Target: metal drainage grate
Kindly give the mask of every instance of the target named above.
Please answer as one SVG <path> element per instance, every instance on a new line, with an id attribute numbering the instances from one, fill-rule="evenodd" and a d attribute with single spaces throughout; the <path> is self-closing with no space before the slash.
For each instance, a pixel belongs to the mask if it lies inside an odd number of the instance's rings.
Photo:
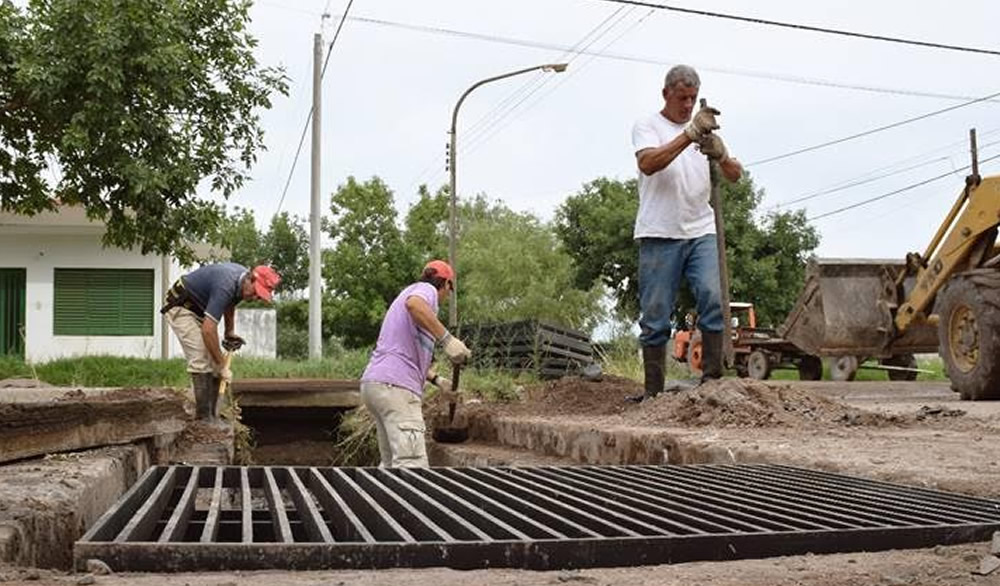
<path id="1" fill-rule="evenodd" d="M 170 466 L 152 468 L 74 546 L 77 566 L 90 558 L 101 558 L 118 571 L 171 571 L 284 568 L 291 569 L 368 568 L 448 566 L 455 568 L 514 567 L 536 569 L 639 565 L 799 554 L 912 548 L 984 540 L 1000 527 L 1000 502 L 813 471 L 773 465 L 702 465 L 694 466 L 647 466 L 406 469 Z"/>

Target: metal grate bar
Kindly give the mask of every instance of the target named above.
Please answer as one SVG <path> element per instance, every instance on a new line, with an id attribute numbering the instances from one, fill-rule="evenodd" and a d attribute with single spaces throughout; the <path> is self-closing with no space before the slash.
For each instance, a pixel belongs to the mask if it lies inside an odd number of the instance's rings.
<path id="1" fill-rule="evenodd" d="M 159 481 L 149 498 L 142 505 L 138 511 L 115 538 L 115 542 L 142 541 L 149 541 L 153 538 L 152 534 L 157 524 L 159 517 L 165 508 L 177 482 L 179 469 L 175 466 L 171 466 Z"/>
<path id="2" fill-rule="evenodd" d="M 730 532 L 745 531 L 794 530 L 799 528 L 793 525 L 775 522 L 736 510 L 730 510 L 727 517 L 726 510 L 710 504 L 704 496 L 699 501 L 680 496 L 665 497 L 650 483 L 643 484 L 631 482 L 627 475 L 617 475 L 610 471 L 587 468 L 561 470 L 555 473 L 580 481 L 585 487 L 587 483 L 605 488 L 615 494 L 630 495 L 641 502 L 654 503 L 657 509 L 705 528 L 695 532 Z"/>
<path id="3" fill-rule="evenodd" d="M 285 543 L 292 543 L 295 541 L 292 532 L 283 498 L 278 487 L 278 482 L 275 474 L 276 470 L 271 468 L 264 468 L 264 484 L 265 496 L 270 510 L 272 514 L 271 518 L 277 541 Z"/>
<path id="4" fill-rule="evenodd" d="M 240 474 L 239 478 L 240 482 L 240 487 L 241 531 L 241 539 L 242 543 L 253 543 L 252 502 L 249 475 L 249 470 L 244 467 L 240 469 Z"/>
<path id="5" fill-rule="evenodd" d="M 622 491 L 611 492 L 596 482 L 583 485 L 570 476 L 543 469 L 532 471 L 524 471 L 522 475 L 534 479 L 545 486 L 586 499 L 588 494 L 597 498 L 605 507 L 628 518 L 644 520 L 647 527 L 662 535 L 679 534 L 702 534 L 712 532 L 688 525 L 674 519 L 677 515 L 665 508 L 646 500 L 627 495 Z M 739 529 L 709 523 L 716 532 L 735 532 Z M 707 524 L 702 521 L 696 521 L 696 524 Z"/>
<path id="6" fill-rule="evenodd" d="M 291 468 L 285 468 L 285 472 L 290 481 L 288 490 L 296 508 L 300 513 L 300 519 L 303 524 L 311 542 L 332 543 L 334 539 L 320 511 L 309 492 L 295 470 Z"/>
<path id="7" fill-rule="evenodd" d="M 730 475 L 708 466 L 702 469 L 692 471 L 684 470 L 670 470 L 668 474 L 691 478 L 700 478 L 714 485 L 725 484 L 730 492 L 749 494 L 766 502 L 773 502 L 798 511 L 812 513 L 818 516 L 841 522 L 843 526 L 856 528 L 867 527 L 878 527 L 887 524 L 888 520 L 884 518 L 873 518 L 837 504 L 825 496 L 815 500 L 810 499 L 797 490 L 789 490 L 781 486 L 770 485 L 765 488 L 746 479 Z M 652 470 L 653 475 L 664 476 L 668 471 L 660 470 Z"/>
<path id="8" fill-rule="evenodd" d="M 182 540 L 194 510 L 199 480 L 199 468 L 196 466 L 191 469 L 187 483 L 183 493 L 158 541 L 163 542 L 169 542 Z"/>
<path id="9" fill-rule="evenodd" d="M 780 555 L 914 548 L 984 540 L 1000 528 L 1000 501 L 783 466 L 760 465 L 699 465 L 695 466 L 615 466 L 412 469 L 172 466 L 151 468 L 74 546 L 74 559 L 79 567 L 89 558 L 100 558 L 119 571 L 375 568 L 446 566 L 462 569 L 512 567 L 540 570 L 766 557 Z"/>
<path id="10" fill-rule="evenodd" d="M 602 518 L 601 514 L 608 511 L 593 507 L 569 495 L 549 496 L 537 490 L 538 486 L 529 482 L 521 484 L 495 475 L 493 470 L 485 469 L 465 469 L 461 470 L 449 470 L 448 473 L 478 478 L 519 496 L 532 503 L 555 513 L 561 514 L 578 523 L 586 526 L 599 535 L 605 537 L 628 536 L 639 536 L 638 532 Z M 554 491 L 545 491 L 551 495 Z"/>
<path id="11" fill-rule="evenodd" d="M 514 538 L 520 540 L 593 536 L 598 538 L 598 534 L 572 521 L 563 519 L 534 504 L 499 490 L 474 478 L 468 478 L 458 482 L 436 470 L 420 470 L 418 478 L 433 480 L 441 485 L 441 490 L 449 490 L 454 495 L 463 495 L 467 500 L 462 502 L 470 506 L 477 506 L 490 515 L 510 537 L 501 536 L 491 533 L 495 538 L 502 539 Z M 404 469 L 404 474 L 417 476 L 414 472 Z M 440 492 L 442 496 L 448 493 Z"/>
<path id="12" fill-rule="evenodd" d="M 956 502 L 950 494 L 938 491 L 896 485 L 890 490 L 884 489 L 874 483 L 844 482 L 840 477 L 817 471 L 798 471 L 797 469 L 775 466 L 769 469 L 773 474 L 786 478 L 795 478 L 795 472 L 799 472 L 798 477 L 804 479 L 816 478 L 815 486 L 828 490 L 844 491 L 850 494 L 858 495 L 870 502 L 877 502 L 888 507 L 898 507 L 908 511 L 919 511 L 929 513 L 932 517 L 947 520 L 962 519 L 973 522 L 979 519 L 977 511 L 981 513 L 992 513 L 1000 519 L 1000 506 L 993 502 L 964 496 Z"/>
<path id="13" fill-rule="evenodd" d="M 458 508 L 456 500 L 451 498 L 451 503 L 447 504 L 440 502 L 418 491 L 416 487 L 403 482 L 396 474 L 384 474 L 381 479 L 385 484 L 391 487 L 393 491 L 427 517 L 436 518 L 438 524 L 455 540 L 480 541 L 490 542 L 494 540 L 491 536 L 477 527 L 474 523 L 467 521 L 451 509 Z M 474 508 L 466 506 L 463 512 L 468 515 L 474 512 Z M 424 479 L 414 476 L 418 483 L 424 483 Z M 438 490 L 438 497 L 446 494 Z"/>
<path id="14" fill-rule="evenodd" d="M 385 541 L 392 542 L 396 541 L 412 543 L 416 541 L 410 533 L 387 512 L 351 478 L 346 474 L 344 470 L 335 468 L 322 470 L 326 477 L 337 491 L 344 495 L 346 501 L 358 514 L 359 519 L 368 527 L 376 541 L 381 542 Z"/>
<path id="15" fill-rule="evenodd" d="M 816 530 L 829 529 L 829 525 L 813 521 L 806 517 L 790 515 L 780 508 L 737 495 L 725 495 L 714 489 L 718 487 L 703 487 L 696 483 L 680 483 L 670 480 L 645 478 L 638 473 L 631 473 L 627 470 L 619 470 L 616 466 L 599 469 L 599 474 L 610 478 L 612 482 L 624 487 L 632 487 L 639 491 L 646 491 L 667 502 L 676 500 L 690 504 L 689 510 L 696 511 L 700 505 L 704 515 L 725 520 L 727 513 L 736 520 L 747 519 L 773 531 Z M 586 474 L 595 473 L 591 468 L 581 471 Z"/>
<path id="16" fill-rule="evenodd" d="M 347 542 L 376 542 L 375 538 L 360 520 L 353 510 L 320 472 L 316 467 L 309 469 L 309 489 L 317 498 L 330 520 L 333 531 L 333 540 Z"/>
<path id="17" fill-rule="evenodd" d="M 817 489 L 800 479 L 778 478 L 768 474 L 762 474 L 757 471 L 745 471 L 725 466 L 716 466 L 711 470 L 720 475 L 738 482 L 764 486 L 769 491 L 787 495 L 794 494 L 801 498 L 809 498 L 820 504 L 838 512 L 853 513 L 860 519 L 869 520 L 879 525 L 893 524 L 916 525 L 929 524 L 928 520 L 909 514 L 906 510 L 893 507 L 881 509 L 866 499 L 853 498 L 845 491 L 828 488 Z"/>

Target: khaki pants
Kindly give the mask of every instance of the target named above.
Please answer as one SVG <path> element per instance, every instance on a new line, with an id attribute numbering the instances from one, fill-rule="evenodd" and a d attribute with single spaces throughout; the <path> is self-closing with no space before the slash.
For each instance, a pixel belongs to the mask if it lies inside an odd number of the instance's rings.
<path id="1" fill-rule="evenodd" d="M 425 427 L 421 406 L 421 398 L 403 388 L 386 384 L 370 382 L 362 382 L 361 387 L 361 398 L 372 416 L 376 424 L 379 448 L 381 459 L 380 467 L 429 467 L 425 443 Z"/>
<path id="2" fill-rule="evenodd" d="M 212 373 L 214 369 L 214 362 L 205 345 L 201 329 L 201 323 L 193 312 L 183 307 L 174 307 L 165 314 L 168 323 L 180 342 L 187 361 L 187 372 L 192 373 Z"/>

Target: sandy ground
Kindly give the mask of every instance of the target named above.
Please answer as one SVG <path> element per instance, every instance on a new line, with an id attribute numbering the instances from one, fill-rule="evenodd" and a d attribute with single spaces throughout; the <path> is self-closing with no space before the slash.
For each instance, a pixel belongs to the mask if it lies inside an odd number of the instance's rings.
<path id="1" fill-rule="evenodd" d="M 920 550 L 814 556 L 810 555 L 754 560 L 586 570 L 543 572 L 497 569 L 493 570 L 459 571 L 443 569 L 305 572 L 230 572 L 187 574 L 142 574 L 98 575 L 91 583 L 86 574 L 70 575 L 33 570 L 0 570 L 0 582 L 16 584 L 57 585 L 63 586 L 84 583 L 139 586 L 371 586 L 385 584 L 402 584 L 418 586 L 438 586 L 454 584 L 479 584 L 521 586 L 573 585 L 686 586 L 706 585 L 719 586 L 900 586 L 904 585 L 941 586 L 1000 585 L 1000 570 L 988 576 L 973 575 L 988 547 L 987 543 Z"/>

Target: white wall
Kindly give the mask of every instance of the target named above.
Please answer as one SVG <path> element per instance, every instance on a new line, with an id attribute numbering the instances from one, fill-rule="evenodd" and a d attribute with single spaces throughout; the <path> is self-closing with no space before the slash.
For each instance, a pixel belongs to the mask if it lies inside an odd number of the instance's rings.
<path id="1" fill-rule="evenodd" d="M 236 317 L 235 333 L 245 339 L 246 345 L 237 353 L 242 357 L 276 358 L 276 311 L 272 309 L 240 309 L 238 306 L 235 313 Z M 183 351 L 176 337 L 170 333 L 170 357 L 183 357 Z M 220 341 L 223 334 L 220 324 Z"/>
<path id="2" fill-rule="evenodd" d="M 25 233 L 21 230 L 5 229 L 0 235 L 0 268 L 26 268 L 25 356 L 28 361 L 44 362 L 58 358 L 101 354 L 147 358 L 160 358 L 162 353 L 161 338 L 164 325 L 159 312 L 164 296 L 161 283 L 161 257 L 101 247 L 99 231 L 66 228 L 38 233 Z M 154 271 L 153 336 L 53 336 L 53 278 L 55 268 L 150 269 Z M 273 309 L 245 310 L 237 309 L 236 332 L 247 340 L 247 345 L 239 353 L 244 356 L 274 358 L 276 354 L 276 313 Z M 184 357 L 180 345 L 167 327 L 170 357 Z M 172 262 L 167 278 L 167 287 L 187 271 Z"/>
<path id="3" fill-rule="evenodd" d="M 25 351 L 27 360 L 41 362 L 63 357 L 97 354 L 157 358 L 160 354 L 161 320 L 154 319 L 152 336 L 53 336 L 53 277 L 55 268 L 85 268 L 152 269 L 154 273 L 154 310 L 158 310 L 163 293 L 160 289 L 160 258 L 156 256 L 145 256 L 112 248 L 102 248 L 98 234 L 62 234 L 49 232 L 45 234 L 32 234 L 10 233 L 0 234 L 0 268 L 26 268 Z"/>

